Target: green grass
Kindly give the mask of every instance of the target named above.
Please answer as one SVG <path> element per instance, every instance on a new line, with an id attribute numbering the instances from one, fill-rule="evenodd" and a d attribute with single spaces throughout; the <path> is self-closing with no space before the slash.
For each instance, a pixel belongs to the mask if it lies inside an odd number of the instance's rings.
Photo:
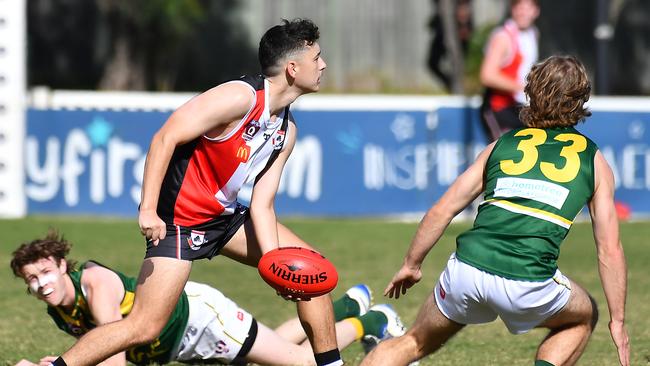
<path id="1" fill-rule="evenodd" d="M 22 281 L 13 277 L 8 265 L 11 253 L 20 243 L 44 235 L 49 227 L 58 228 L 74 245 L 70 258 L 80 260 L 92 258 L 133 276 L 137 273 L 144 253 L 144 244 L 137 228 L 137 220 L 112 220 L 89 218 L 66 218 L 36 217 L 22 220 L 0 220 L 0 230 L 3 234 L 0 244 L 0 297 L 4 311 L 0 315 L 0 366 L 11 365 L 23 357 L 34 361 L 47 354 L 59 354 L 73 343 L 73 339 L 57 329 L 44 311 L 44 304 L 27 295 Z M 454 249 L 454 237 L 470 224 L 455 224 L 449 227 L 446 234 L 424 263 L 422 281 L 400 300 L 384 299 L 380 294 L 399 265 L 416 227 L 412 224 L 350 219 L 346 220 L 293 220 L 284 222 L 298 234 L 326 254 L 339 269 L 339 285 L 332 295 L 339 296 L 352 284 L 366 282 L 375 292 L 375 302 L 388 302 L 394 304 L 407 326 L 414 320 L 420 305 L 431 290 L 449 254 Z M 422 361 L 420 365 L 468 365 L 473 364 L 494 365 L 498 364 L 531 365 L 536 346 L 546 333 L 538 329 L 521 336 L 512 336 L 498 320 L 492 324 L 468 327 L 449 342 L 442 350 Z M 244 267 L 222 256 L 212 260 L 195 262 L 191 279 L 217 287 L 257 317 L 263 323 L 274 327 L 295 314 L 295 307 L 281 299 L 260 279 L 255 269 Z M 608 313 L 597 271 L 595 252 L 589 223 L 575 224 L 563 246 L 560 267 L 565 274 L 584 286 L 596 299 L 601 311 L 601 319 L 579 365 L 617 365 L 616 353 L 607 329 Z M 621 225 L 621 235 L 625 246 L 629 269 L 629 286 L 627 322 L 632 344 L 632 365 L 646 365 L 650 363 L 650 301 L 647 265 L 650 261 L 650 251 L 647 247 L 650 228 L 649 223 L 626 223 Z M 354 344 L 342 352 L 349 365 L 357 365 L 363 354 L 360 345 Z"/>

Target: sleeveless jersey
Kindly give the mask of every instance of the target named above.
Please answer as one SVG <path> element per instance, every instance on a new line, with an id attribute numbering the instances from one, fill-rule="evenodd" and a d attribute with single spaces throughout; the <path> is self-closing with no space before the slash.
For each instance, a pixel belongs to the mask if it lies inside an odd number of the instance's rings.
<path id="1" fill-rule="evenodd" d="M 252 183 L 274 162 L 284 145 L 289 116 L 289 106 L 284 109 L 283 115 L 277 117 L 275 121 L 270 120 L 268 81 L 260 75 L 255 77 L 245 77 L 231 82 L 246 84 L 254 95 L 254 102 L 251 108 L 235 128 L 225 136 L 218 138 L 200 137 L 175 149 L 162 184 L 157 210 L 158 214 L 165 223 L 189 227 L 204 227 L 221 215 L 231 215 L 237 206 L 237 194 L 245 183 Z"/>
<path id="2" fill-rule="evenodd" d="M 511 41 L 511 55 L 508 61 L 500 67 L 500 73 L 509 79 L 518 81 L 524 85 L 526 76 L 536 61 L 538 55 L 537 36 L 537 32 L 535 28 L 531 28 L 526 30 L 519 30 L 514 21 L 510 19 L 504 23 L 502 27 L 495 30 L 494 34 L 501 32 L 505 32 Z M 526 100 L 522 92 L 517 94 L 513 94 L 495 89 L 490 89 L 489 100 L 491 109 L 497 112 L 517 103 L 522 103 Z"/>
<path id="3" fill-rule="evenodd" d="M 174 355 L 181 340 L 189 317 L 189 307 L 186 295 L 184 291 L 168 322 L 157 339 L 152 343 L 125 350 L 127 360 L 138 365 L 144 365 L 156 362 L 161 364 L 169 362 Z M 79 270 L 71 271 L 69 275 L 75 288 L 75 300 L 73 309 L 68 311 L 62 307 L 54 307 L 48 306 L 47 312 L 59 328 L 74 337 L 78 338 L 97 326 L 81 287 L 81 277 L 87 261 L 81 265 Z M 132 308 L 135 295 L 136 279 L 126 276 L 118 271 L 110 270 L 118 275 L 123 284 L 125 291 L 124 297 L 120 305 L 120 311 L 123 316 L 127 316 Z M 93 263 L 103 266 L 93 261 Z"/>
<path id="4" fill-rule="evenodd" d="M 556 270 L 560 244 L 566 236 L 576 216 L 590 199 L 594 189 L 594 158 L 598 147 L 590 140 L 571 127 L 547 129 L 525 128 L 508 132 L 497 141 L 485 167 L 485 200 L 480 204 L 473 228 L 457 237 L 457 259 L 489 273 L 516 280 L 537 281 L 545 280 L 553 276 Z"/>

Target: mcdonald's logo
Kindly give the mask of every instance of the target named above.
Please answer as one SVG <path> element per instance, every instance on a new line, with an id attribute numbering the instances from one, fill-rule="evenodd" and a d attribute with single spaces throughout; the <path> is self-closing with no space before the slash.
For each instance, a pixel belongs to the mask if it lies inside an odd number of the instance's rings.
<path id="1" fill-rule="evenodd" d="M 248 160 L 250 151 L 250 147 L 247 145 L 243 145 L 238 147 L 237 151 L 236 156 L 240 161 L 245 162 Z"/>

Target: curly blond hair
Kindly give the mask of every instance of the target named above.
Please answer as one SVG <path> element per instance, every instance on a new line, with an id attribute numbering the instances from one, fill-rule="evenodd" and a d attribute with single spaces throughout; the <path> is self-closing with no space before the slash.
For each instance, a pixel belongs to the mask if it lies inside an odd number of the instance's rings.
<path id="1" fill-rule="evenodd" d="M 578 59 L 572 56 L 551 56 L 542 62 L 535 65 L 527 76 L 527 82 L 524 91 L 529 99 L 529 104 L 523 107 L 520 113 L 520 118 L 525 125 L 538 128 L 567 127 L 573 126 L 589 117 L 591 113 L 584 105 L 590 98 L 591 86 L 584 66 Z"/>

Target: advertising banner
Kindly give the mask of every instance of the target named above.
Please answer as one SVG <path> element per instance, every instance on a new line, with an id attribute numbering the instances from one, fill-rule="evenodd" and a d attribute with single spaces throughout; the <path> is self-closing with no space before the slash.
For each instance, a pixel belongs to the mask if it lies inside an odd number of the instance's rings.
<path id="1" fill-rule="evenodd" d="M 414 109 L 376 110 L 294 109 L 299 138 L 285 169 L 276 201 L 277 212 L 281 215 L 332 216 L 386 216 L 420 213 L 428 209 L 487 144 L 475 107 L 441 106 L 430 110 Z M 32 110 L 28 112 L 27 134 L 25 147 L 26 191 L 29 213 L 135 216 L 137 212 L 145 157 L 151 137 L 171 113 L 150 111 L 72 110 Z M 617 184 L 616 198 L 635 215 L 647 216 L 650 212 L 650 137 L 647 129 L 650 124 L 650 112 L 596 111 L 586 124 L 580 124 L 578 128 L 597 143 L 614 170 Z M 239 194 L 245 202 L 250 191 L 249 187 Z"/>

